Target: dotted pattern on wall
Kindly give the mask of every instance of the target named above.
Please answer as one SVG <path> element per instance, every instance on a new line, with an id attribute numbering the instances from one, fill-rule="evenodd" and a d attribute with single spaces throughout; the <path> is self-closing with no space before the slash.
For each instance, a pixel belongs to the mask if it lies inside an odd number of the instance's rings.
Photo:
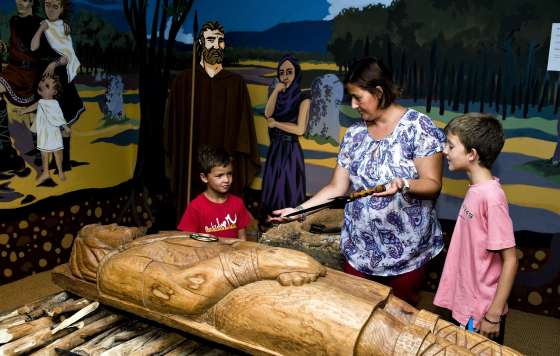
<path id="1" fill-rule="evenodd" d="M 130 189 L 127 184 L 104 190 L 91 190 L 72 193 L 59 197 L 52 197 L 28 207 L 18 209 L 0 211 L 8 219 L 3 218 L 0 223 L 0 285 L 19 279 L 31 274 L 51 269 L 58 265 L 68 261 L 74 239 L 79 229 L 88 224 L 99 223 L 105 224 L 116 223 L 127 226 L 135 226 L 140 225 L 150 228 L 154 222 L 151 211 L 152 199 L 143 197 L 143 193 L 138 193 L 136 199 L 130 200 Z M 136 218 L 140 223 L 136 224 Z"/>

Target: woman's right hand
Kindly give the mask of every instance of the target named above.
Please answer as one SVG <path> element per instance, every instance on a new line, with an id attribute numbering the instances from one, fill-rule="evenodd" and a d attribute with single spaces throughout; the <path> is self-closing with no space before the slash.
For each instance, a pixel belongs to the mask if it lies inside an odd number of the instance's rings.
<path id="1" fill-rule="evenodd" d="M 275 223 L 284 223 L 292 221 L 297 219 L 297 216 L 289 217 L 290 218 L 284 217 L 289 214 L 297 211 L 296 209 L 289 207 L 290 208 L 286 208 L 273 211 L 267 220 L 270 222 Z"/>
<path id="2" fill-rule="evenodd" d="M 275 91 L 280 92 L 284 92 L 286 89 L 286 85 L 282 82 L 278 82 L 275 87 Z"/>
<path id="3" fill-rule="evenodd" d="M 43 78 L 52 77 L 54 74 L 57 65 L 55 62 L 51 62 L 46 68 L 43 73 Z"/>

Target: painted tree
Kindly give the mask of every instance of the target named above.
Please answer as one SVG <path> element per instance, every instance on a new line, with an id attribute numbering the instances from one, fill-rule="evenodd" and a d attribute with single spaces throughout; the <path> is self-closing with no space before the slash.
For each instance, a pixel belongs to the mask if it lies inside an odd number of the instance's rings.
<path id="1" fill-rule="evenodd" d="M 132 213 L 136 213 L 134 198 L 138 192 L 142 192 L 145 200 L 148 196 L 147 192 L 160 193 L 165 185 L 164 174 L 164 159 L 162 139 L 162 131 L 166 100 L 170 77 L 170 67 L 173 62 L 176 37 L 192 7 L 194 0 L 155 0 L 150 30 L 147 25 L 148 17 L 148 0 L 123 0 L 123 8 L 125 16 L 134 38 L 137 59 L 139 66 L 139 74 L 140 123 L 136 163 L 133 178 L 134 188 L 128 203 Z M 139 222 L 138 216 L 134 216 L 136 221 Z"/>

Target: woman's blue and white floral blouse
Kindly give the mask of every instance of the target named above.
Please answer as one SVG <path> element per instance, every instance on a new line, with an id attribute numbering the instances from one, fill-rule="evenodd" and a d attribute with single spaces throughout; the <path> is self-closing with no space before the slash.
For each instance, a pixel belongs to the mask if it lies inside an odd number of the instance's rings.
<path id="1" fill-rule="evenodd" d="M 399 275 L 419 268 L 439 253 L 444 247 L 441 228 L 437 217 L 434 200 L 417 199 L 409 194 L 398 193 L 392 196 L 382 197 L 364 197 L 347 204 L 344 213 L 344 222 L 341 234 L 341 251 L 352 267 L 365 274 L 383 276 Z M 349 127 L 343 139 L 338 157 L 338 165 L 348 170 L 353 192 L 388 183 L 397 177 L 411 179 L 418 179 L 418 173 L 413 162 L 414 158 L 430 156 L 443 151 L 445 136 L 442 131 L 435 126 L 429 117 L 410 108 L 403 116 L 391 134 L 380 140 L 373 139 L 368 133 L 365 123 L 361 121 Z"/>

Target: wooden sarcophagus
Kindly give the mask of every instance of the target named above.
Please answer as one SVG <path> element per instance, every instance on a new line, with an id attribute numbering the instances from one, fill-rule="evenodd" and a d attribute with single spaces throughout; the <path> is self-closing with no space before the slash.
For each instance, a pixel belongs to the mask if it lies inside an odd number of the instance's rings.
<path id="1" fill-rule="evenodd" d="M 183 232 L 170 232 L 144 236 L 141 229 L 109 225 L 90 225 L 83 228 L 75 240 L 70 262 L 52 272 L 55 283 L 67 290 L 83 297 L 252 354 L 273 355 L 472 355 L 518 355 L 516 351 L 493 342 L 480 335 L 467 332 L 429 312 L 416 309 L 392 295 L 388 287 L 325 267 L 306 254 L 298 251 L 231 239 L 203 242 L 194 240 Z"/>

